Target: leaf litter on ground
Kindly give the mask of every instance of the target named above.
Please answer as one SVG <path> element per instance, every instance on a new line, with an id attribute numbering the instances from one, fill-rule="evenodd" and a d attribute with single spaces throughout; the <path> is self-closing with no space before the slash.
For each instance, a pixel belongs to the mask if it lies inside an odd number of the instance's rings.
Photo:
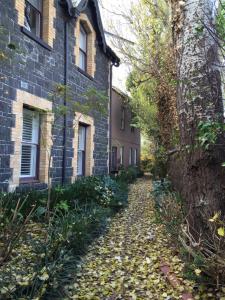
<path id="1" fill-rule="evenodd" d="M 115 299 L 132 300 L 152 299 L 159 300 L 164 300 L 181 299 L 183 291 L 192 292 L 195 284 L 193 281 L 182 279 L 182 272 L 185 264 L 174 253 L 170 246 L 163 225 L 154 223 L 154 204 L 150 195 L 151 181 L 141 179 L 131 186 L 129 194 L 129 207 L 116 216 L 112 222 L 106 235 L 101 237 L 90 247 L 87 254 L 79 265 L 79 271 L 73 283 L 66 287 L 68 295 L 68 299 L 91 300 L 111 300 Z M 171 286 L 161 272 L 160 267 L 162 261 L 168 262 L 171 268 L 181 282 L 180 286 L 175 289 Z"/>

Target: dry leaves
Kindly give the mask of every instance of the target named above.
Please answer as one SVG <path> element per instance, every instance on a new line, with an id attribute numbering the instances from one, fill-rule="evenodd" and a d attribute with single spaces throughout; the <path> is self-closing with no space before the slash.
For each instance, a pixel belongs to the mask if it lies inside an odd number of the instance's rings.
<path id="1" fill-rule="evenodd" d="M 67 289 L 69 298 L 83 300 L 98 300 L 102 299 L 106 300 L 121 299 L 125 300 L 142 299 L 151 299 L 156 300 L 171 299 L 181 299 L 181 295 L 183 291 L 192 291 L 193 286 L 193 282 L 181 279 L 181 276 L 184 265 L 178 257 L 173 255 L 172 250 L 168 247 L 167 238 L 162 226 L 154 224 L 154 211 L 153 204 L 150 197 L 150 181 L 142 180 L 131 186 L 129 196 L 129 207 L 114 219 L 106 235 L 99 238 L 94 245 L 90 248 L 88 253 L 79 266 L 79 270 L 76 280 Z M 182 284 L 175 290 L 168 284 L 160 270 L 161 261 L 166 261 L 170 263 L 172 269 Z"/>

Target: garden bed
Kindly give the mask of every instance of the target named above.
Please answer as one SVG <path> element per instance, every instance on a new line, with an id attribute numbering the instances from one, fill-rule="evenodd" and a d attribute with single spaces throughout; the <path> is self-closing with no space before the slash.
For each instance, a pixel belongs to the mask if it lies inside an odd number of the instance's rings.
<path id="1" fill-rule="evenodd" d="M 47 211 L 48 191 L 40 192 L 32 191 L 27 194 L 0 194 L 0 201 L 0 298 L 9 299 L 39 299 L 60 298 L 65 296 L 64 286 L 70 283 L 76 272 L 76 265 L 87 250 L 92 241 L 106 231 L 113 216 L 127 205 L 128 183 L 134 180 L 136 176 L 133 172 L 126 183 L 124 172 L 114 180 L 108 176 L 83 178 L 78 180 L 74 184 L 63 187 L 56 187 L 51 190 L 50 202 L 50 209 Z"/>

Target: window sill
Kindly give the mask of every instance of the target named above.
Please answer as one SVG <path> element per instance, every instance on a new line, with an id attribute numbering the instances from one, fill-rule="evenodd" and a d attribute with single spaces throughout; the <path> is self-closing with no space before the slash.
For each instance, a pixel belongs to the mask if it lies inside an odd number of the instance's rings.
<path id="1" fill-rule="evenodd" d="M 29 31 L 24 27 L 22 25 L 21 29 L 21 33 L 22 32 L 27 36 L 36 42 L 44 48 L 48 50 L 49 51 L 53 50 L 52 49 L 52 47 L 51 47 L 45 42 L 41 39 L 39 38 Z"/>
<path id="2" fill-rule="evenodd" d="M 20 179 L 19 183 L 22 184 L 28 184 L 39 183 L 40 181 L 34 178 L 20 178 Z"/>
<path id="3" fill-rule="evenodd" d="M 94 81 L 94 78 L 85 71 L 81 69 L 78 67 L 77 68 L 77 69 L 81 74 L 85 76 L 89 79 L 93 81 Z"/>

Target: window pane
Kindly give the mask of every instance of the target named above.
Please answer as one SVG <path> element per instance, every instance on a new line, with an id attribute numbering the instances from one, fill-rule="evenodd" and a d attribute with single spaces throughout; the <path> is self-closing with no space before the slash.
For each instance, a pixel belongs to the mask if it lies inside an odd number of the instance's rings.
<path id="1" fill-rule="evenodd" d="M 124 147 L 121 147 L 120 150 L 120 164 L 123 165 L 124 161 Z"/>
<path id="2" fill-rule="evenodd" d="M 129 165 L 132 165 L 132 148 L 130 148 L 129 155 Z"/>
<path id="3" fill-rule="evenodd" d="M 84 50 L 82 51 L 86 53 L 87 51 L 87 35 L 82 25 L 80 28 L 80 46 L 79 44 L 80 49 Z"/>
<path id="4" fill-rule="evenodd" d="M 21 162 L 21 177 L 35 177 L 36 173 L 37 155 L 37 146 L 35 145 L 24 145 L 23 143 L 22 147 Z"/>
<path id="5" fill-rule="evenodd" d="M 85 144 L 86 128 L 83 126 L 79 126 L 79 130 L 78 145 L 78 149 L 82 151 L 85 151 Z"/>
<path id="6" fill-rule="evenodd" d="M 80 69 L 84 70 L 85 72 L 86 70 L 86 57 L 85 52 L 84 54 L 81 50 L 80 52 L 79 59 L 79 65 Z"/>
<path id="7" fill-rule="evenodd" d="M 39 136 L 39 114 L 36 112 L 26 109 L 24 109 L 23 112 L 23 130 L 22 139 L 24 142 L 38 144 Z"/>
<path id="8" fill-rule="evenodd" d="M 82 151 L 78 151 L 78 155 L 77 166 L 77 175 L 79 176 L 83 175 L 83 156 L 84 158 Z"/>
<path id="9" fill-rule="evenodd" d="M 38 37 L 40 37 L 41 33 L 41 15 L 39 11 L 32 6 L 27 2 L 26 1 L 25 14 L 25 22 L 24 24 L 25 28 L 34 34 Z"/>
<path id="10" fill-rule="evenodd" d="M 22 145 L 22 149 L 21 164 L 21 176 L 30 176 L 31 174 L 31 170 L 32 152 L 32 145 Z"/>
<path id="11" fill-rule="evenodd" d="M 37 163 L 37 155 L 39 139 L 39 114 L 36 112 L 27 109 L 23 109 L 23 129 L 22 136 L 21 159 L 21 177 L 35 177 L 36 175 Z"/>
<path id="12" fill-rule="evenodd" d="M 26 142 L 32 142 L 32 138 L 33 124 L 33 118 L 32 113 L 26 110 L 24 110 L 23 113 L 23 129 L 22 140 Z"/>
<path id="13" fill-rule="evenodd" d="M 77 166 L 77 175 L 80 176 L 84 176 L 85 174 L 85 160 L 86 154 L 85 150 L 86 146 L 86 127 L 81 125 L 79 126 L 78 135 L 78 149 Z"/>
<path id="14" fill-rule="evenodd" d="M 137 149 L 135 149 L 134 152 L 134 164 L 137 165 Z"/>

